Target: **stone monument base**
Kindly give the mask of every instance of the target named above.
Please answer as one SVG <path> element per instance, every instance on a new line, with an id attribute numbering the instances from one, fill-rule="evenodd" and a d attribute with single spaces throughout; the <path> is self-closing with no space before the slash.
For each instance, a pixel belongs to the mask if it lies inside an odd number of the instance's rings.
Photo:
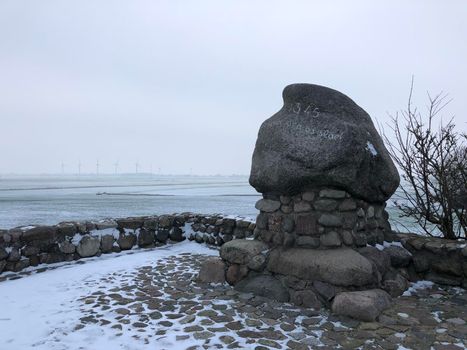
<path id="1" fill-rule="evenodd" d="M 336 313 L 367 321 L 374 321 L 384 309 L 390 305 L 391 298 L 401 295 L 408 287 L 408 276 L 391 266 L 390 254 L 371 246 L 359 248 L 341 247 L 330 249 L 315 249 L 295 247 L 271 246 L 262 241 L 240 239 L 225 243 L 221 248 L 220 257 L 216 263 L 210 262 L 204 268 L 205 282 L 209 282 L 209 276 L 216 276 L 215 282 L 219 282 L 219 274 L 224 273 L 226 281 L 240 291 L 248 292 L 282 302 L 290 302 L 298 306 L 319 309 L 323 307 L 330 308 Z M 404 247 L 394 247 L 405 251 Z"/>

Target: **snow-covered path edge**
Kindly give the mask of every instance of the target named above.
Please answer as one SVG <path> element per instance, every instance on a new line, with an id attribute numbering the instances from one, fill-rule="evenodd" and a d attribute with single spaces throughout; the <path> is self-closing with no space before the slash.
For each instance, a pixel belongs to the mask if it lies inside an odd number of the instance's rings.
<path id="1" fill-rule="evenodd" d="M 148 250 L 131 251 L 133 254 L 121 254 L 102 258 L 91 258 L 84 264 L 65 264 L 54 269 L 15 280 L 8 280 L 0 283 L 0 349 L 19 350 L 46 345 L 41 342 L 59 329 L 63 331 L 79 318 L 81 314 L 75 299 L 90 293 L 94 289 L 86 284 L 87 280 L 95 280 L 115 272 L 129 271 L 141 266 L 152 264 L 163 258 L 182 253 L 217 255 L 217 250 L 193 242 L 185 241 L 180 243 Z M 83 339 L 84 345 L 87 340 Z"/>

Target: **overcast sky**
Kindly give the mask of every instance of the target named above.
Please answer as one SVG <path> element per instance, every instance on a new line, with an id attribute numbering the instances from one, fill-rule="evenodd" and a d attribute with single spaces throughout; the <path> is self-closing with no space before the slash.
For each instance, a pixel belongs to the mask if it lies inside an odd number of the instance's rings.
<path id="1" fill-rule="evenodd" d="M 446 115 L 455 115 L 461 130 L 465 130 L 467 119 L 467 5 L 466 1 L 387 1 L 385 6 L 382 1 L 220 1 L 156 1 L 47 1 L 0 0 L 0 173 L 59 173 L 63 161 L 66 173 L 77 172 L 78 161 L 82 162 L 82 172 L 94 172 L 97 159 L 103 172 L 113 172 L 115 162 L 119 161 L 119 171 L 134 172 L 137 161 L 141 171 L 149 171 L 152 163 L 154 172 L 208 174 L 248 174 L 257 133 L 260 123 L 277 111 L 282 106 L 281 93 L 284 86 L 294 82 L 316 83 L 337 89 L 351 97 L 379 123 L 387 121 L 387 115 L 405 107 L 412 74 L 415 74 L 415 102 L 424 106 L 426 92 L 447 91 L 454 100 L 446 110 Z"/>

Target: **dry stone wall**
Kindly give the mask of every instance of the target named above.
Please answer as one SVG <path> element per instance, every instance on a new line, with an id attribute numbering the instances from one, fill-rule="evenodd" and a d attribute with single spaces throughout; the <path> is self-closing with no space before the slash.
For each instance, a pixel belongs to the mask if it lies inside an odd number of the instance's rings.
<path id="1" fill-rule="evenodd" d="M 346 191 L 322 187 L 307 190 L 300 194 L 293 196 L 282 196 L 272 197 L 267 195 L 256 203 L 256 208 L 261 211 L 257 218 L 257 227 L 255 233 L 256 238 L 273 246 L 329 249 L 343 246 L 360 247 L 382 243 L 387 235 L 391 233 L 391 228 L 388 219 L 388 214 L 384 209 L 384 204 L 378 203 L 369 203 L 361 199 L 352 198 Z"/>
<path id="2" fill-rule="evenodd" d="M 98 221 L 74 222 L 63 222 L 53 226 L 28 226 L 15 228 L 8 230 L 0 230 L 0 273 L 10 271 L 16 272 L 31 266 L 77 260 L 83 258 L 118 252 L 135 248 L 150 248 L 169 243 L 179 242 L 187 239 L 202 243 L 219 246 L 233 239 L 240 239 L 252 236 L 256 225 L 250 221 L 238 218 L 224 217 L 220 215 L 205 215 L 189 213 L 182 214 L 123 218 Z"/>

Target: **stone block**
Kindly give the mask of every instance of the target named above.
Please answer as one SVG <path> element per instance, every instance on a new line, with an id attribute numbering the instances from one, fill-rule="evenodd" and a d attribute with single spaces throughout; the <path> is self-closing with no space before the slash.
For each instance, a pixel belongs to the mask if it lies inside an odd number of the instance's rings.
<path id="1" fill-rule="evenodd" d="M 374 290 L 369 290 L 353 292 L 343 292 L 336 295 L 332 304 L 332 311 L 337 314 L 354 318 L 361 321 L 370 322 L 375 321 L 382 311 L 389 307 L 391 303 L 391 298 L 385 291 L 378 289 L 372 289 Z"/>

